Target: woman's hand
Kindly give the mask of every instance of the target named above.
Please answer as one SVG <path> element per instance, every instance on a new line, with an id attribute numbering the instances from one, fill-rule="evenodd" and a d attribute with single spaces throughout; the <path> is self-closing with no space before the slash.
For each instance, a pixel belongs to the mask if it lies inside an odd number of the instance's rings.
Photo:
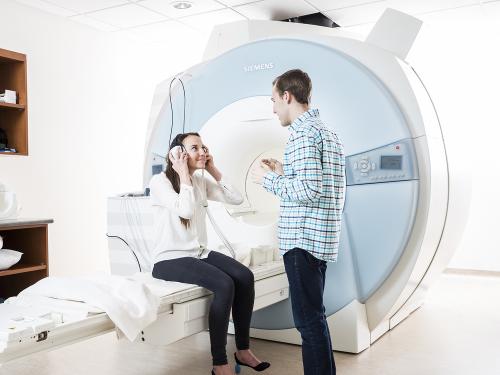
<path id="1" fill-rule="evenodd" d="M 191 185 L 189 172 L 188 165 L 187 160 L 188 162 L 188 156 L 186 152 L 185 151 L 179 154 L 179 159 L 171 157 L 173 156 L 169 152 L 169 158 L 172 163 L 172 166 L 175 171 L 179 176 L 181 183 Z"/>
<path id="2" fill-rule="evenodd" d="M 205 154 L 206 160 L 205 167 L 207 171 L 211 170 L 214 168 L 215 168 L 213 157 L 209 152 L 208 148 L 206 148 Z"/>
<path id="3" fill-rule="evenodd" d="M 209 148 L 205 148 L 205 153 L 206 159 L 205 168 L 209 174 L 210 173 L 213 176 L 216 181 L 220 181 L 222 177 L 221 173 L 220 172 L 215 166 L 213 158 L 208 149 Z"/>

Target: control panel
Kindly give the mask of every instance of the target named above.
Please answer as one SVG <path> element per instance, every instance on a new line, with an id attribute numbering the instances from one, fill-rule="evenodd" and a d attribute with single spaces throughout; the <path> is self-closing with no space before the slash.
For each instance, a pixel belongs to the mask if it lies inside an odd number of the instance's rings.
<path id="1" fill-rule="evenodd" d="M 418 172 L 415 154 L 412 139 L 406 139 L 373 150 L 350 156 L 346 158 L 346 169 L 347 185 L 352 185 L 410 180 L 418 179 Z"/>

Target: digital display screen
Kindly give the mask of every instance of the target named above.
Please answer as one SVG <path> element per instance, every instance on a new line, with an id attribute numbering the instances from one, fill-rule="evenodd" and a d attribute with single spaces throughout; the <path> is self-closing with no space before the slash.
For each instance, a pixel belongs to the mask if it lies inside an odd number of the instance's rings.
<path id="1" fill-rule="evenodd" d="M 401 170 L 402 168 L 402 156 L 400 155 L 392 155 L 390 156 L 381 156 L 380 167 L 381 169 L 390 170 Z"/>

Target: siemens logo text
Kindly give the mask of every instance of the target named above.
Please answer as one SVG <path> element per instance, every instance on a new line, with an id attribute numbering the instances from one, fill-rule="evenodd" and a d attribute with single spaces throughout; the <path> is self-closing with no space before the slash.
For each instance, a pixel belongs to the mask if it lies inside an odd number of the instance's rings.
<path id="1" fill-rule="evenodd" d="M 263 63 L 259 64 L 255 64 L 247 66 L 246 66 L 243 68 L 245 72 L 251 72 L 255 71 L 272 69 L 274 68 L 274 64 L 272 63 Z"/>

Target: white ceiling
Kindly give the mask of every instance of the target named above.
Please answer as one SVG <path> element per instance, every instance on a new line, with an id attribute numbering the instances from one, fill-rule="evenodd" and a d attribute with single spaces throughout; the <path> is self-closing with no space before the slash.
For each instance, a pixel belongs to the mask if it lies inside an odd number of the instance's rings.
<path id="1" fill-rule="evenodd" d="M 245 19 L 269 19 L 278 20 L 318 12 L 324 13 L 341 26 L 353 26 L 373 22 L 381 15 L 385 8 L 389 7 L 416 15 L 469 6 L 481 6 L 487 8 L 497 8 L 499 0 L 257 0 L 187 0 L 193 7 L 183 10 L 176 9 L 172 5 L 173 0 L 14 0 L 20 3 L 73 20 L 106 32 L 126 32 L 134 34 L 142 39 L 154 42 L 167 40 L 169 37 L 190 34 L 196 34 L 206 36 L 214 25 Z"/>

